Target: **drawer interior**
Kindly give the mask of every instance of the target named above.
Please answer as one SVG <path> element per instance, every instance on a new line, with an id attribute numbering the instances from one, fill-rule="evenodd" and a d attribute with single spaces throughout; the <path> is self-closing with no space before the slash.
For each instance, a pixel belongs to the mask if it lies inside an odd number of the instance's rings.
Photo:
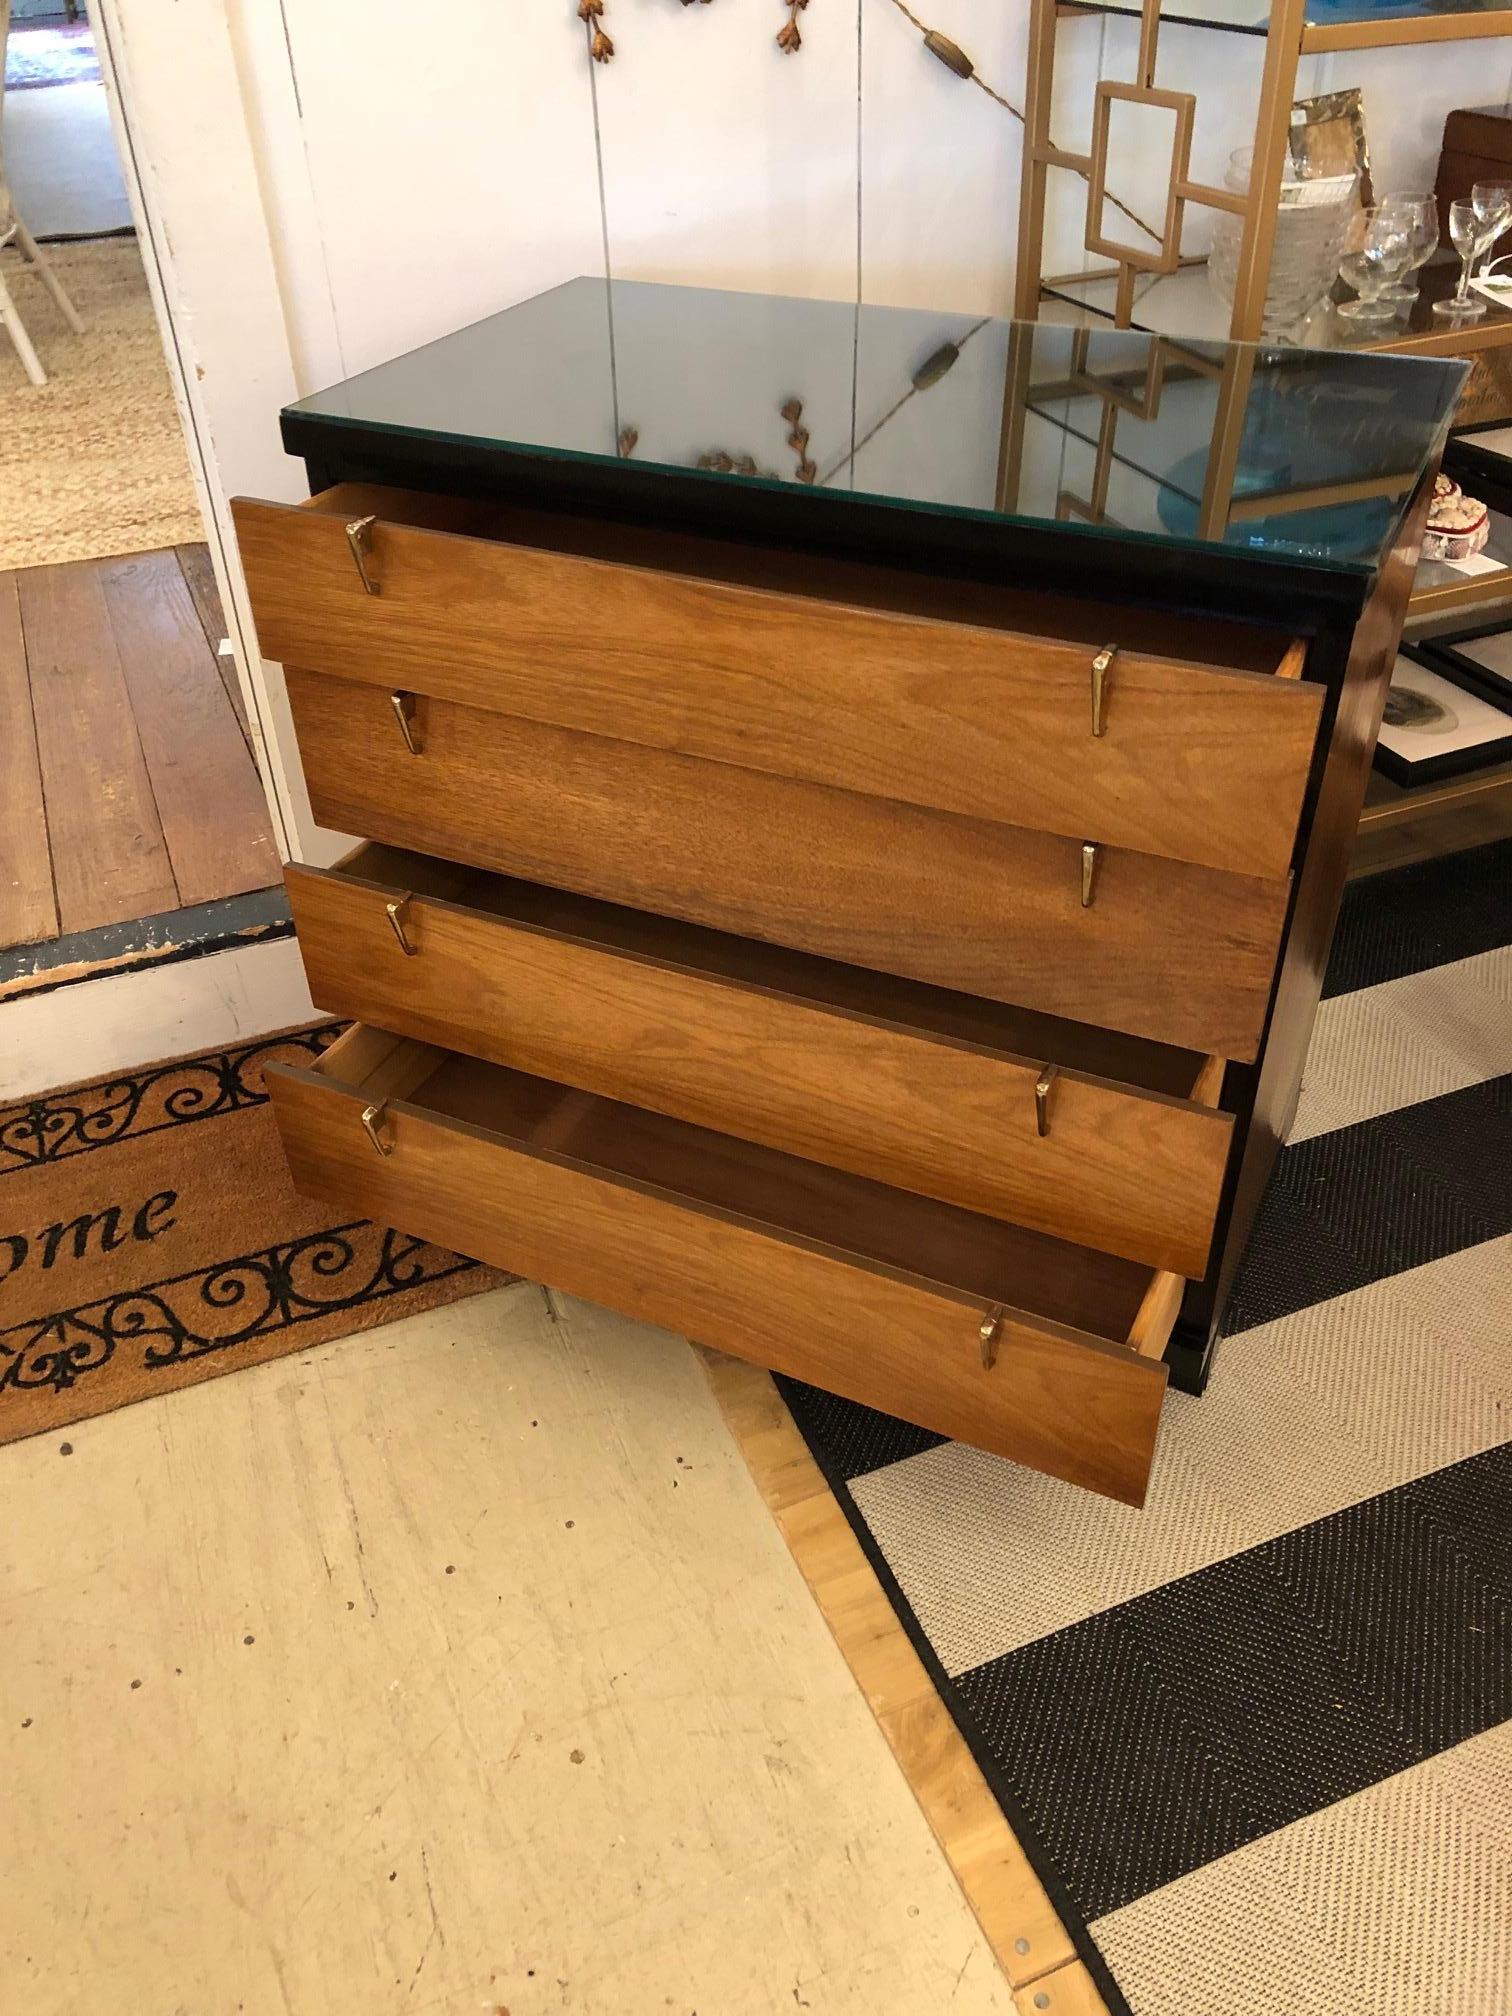
<path id="1" fill-rule="evenodd" d="M 897 1025 L 913 1032 L 1035 1066 L 1052 1061 L 1064 1069 L 1154 1096 L 1217 1106 L 1223 1074 L 1221 1058 L 830 960 L 709 928 L 379 844 L 363 842 L 337 865 L 342 877 L 373 885 L 375 895 L 409 892 L 635 959 L 644 959 L 749 988 L 770 990 L 851 1016 Z"/>
<path id="2" fill-rule="evenodd" d="M 322 1058 L 318 1074 L 376 1101 L 388 1100 L 484 1133 L 504 1144 L 666 1195 L 850 1257 L 1159 1357 L 1164 1348 L 1181 1286 L 1178 1277 L 676 1120 L 358 1025 Z"/>
<path id="3" fill-rule="evenodd" d="M 340 484 L 305 501 L 304 510 L 350 520 L 371 514 L 386 522 L 702 579 L 950 622 L 969 623 L 1098 648 L 1115 632 L 1124 648 L 1172 659 L 1290 677 L 1299 676 L 1306 648 L 1292 633 L 1212 615 L 1193 617 L 1121 603 L 1105 607 L 1084 598 L 995 584 L 912 575 L 860 562 L 666 531 L 652 527 L 365 484 Z"/>

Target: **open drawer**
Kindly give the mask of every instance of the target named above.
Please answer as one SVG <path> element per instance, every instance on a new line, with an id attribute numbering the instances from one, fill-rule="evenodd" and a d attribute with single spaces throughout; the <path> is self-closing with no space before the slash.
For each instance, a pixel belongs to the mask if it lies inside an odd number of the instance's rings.
<path id="1" fill-rule="evenodd" d="M 896 606 L 908 593 L 888 569 L 722 550 L 719 545 L 365 486 L 341 486 L 298 508 L 240 499 L 233 508 L 262 649 L 279 662 L 378 687 L 381 703 L 421 695 L 565 730 L 924 808 L 1279 881 L 1288 873 L 1322 705 L 1322 689 L 1297 677 L 1304 651 L 1286 632 L 1064 606 L 1059 598 L 939 584 L 927 608 Z"/>
<path id="2" fill-rule="evenodd" d="M 1141 1504 L 1152 1460 L 1166 1375 L 1160 1359 L 1179 1298 L 1180 1279 L 578 1090 L 356 1026 L 312 1069 L 270 1066 L 268 1080 L 295 1183 L 302 1192 L 845 1395 L 1131 1504 Z"/>
<path id="3" fill-rule="evenodd" d="M 397 849 L 367 844 L 330 872 L 291 866 L 287 881 L 311 992 L 322 1009 L 792 1153 L 1127 1258 L 1197 1278 L 1205 1271 L 1233 1124 L 1217 1107 L 1221 1060 L 852 967 Z"/>

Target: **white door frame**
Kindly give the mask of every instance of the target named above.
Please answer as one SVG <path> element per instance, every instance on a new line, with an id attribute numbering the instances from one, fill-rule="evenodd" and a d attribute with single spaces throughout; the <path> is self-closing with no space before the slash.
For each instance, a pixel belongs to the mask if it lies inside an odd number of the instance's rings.
<path id="1" fill-rule="evenodd" d="M 280 675 L 260 658 L 248 594 L 232 527 L 225 469 L 234 468 L 236 486 L 276 498 L 299 496 L 298 467 L 281 454 L 276 415 L 298 390 L 252 132 L 248 124 L 228 9 L 222 0 L 87 0 L 121 163 L 255 749 L 281 860 L 299 857 L 314 829 L 301 777 L 285 758 L 294 744 Z"/>

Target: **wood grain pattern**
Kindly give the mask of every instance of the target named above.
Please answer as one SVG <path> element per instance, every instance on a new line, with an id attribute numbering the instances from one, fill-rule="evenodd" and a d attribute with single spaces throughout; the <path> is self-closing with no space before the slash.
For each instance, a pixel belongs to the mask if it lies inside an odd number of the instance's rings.
<path id="1" fill-rule="evenodd" d="M 279 862 L 260 782 L 201 627 L 174 551 L 133 555 L 103 564 L 99 577 L 181 904 L 189 905 L 272 886 L 279 878 Z"/>
<path id="2" fill-rule="evenodd" d="M 700 1353 L 711 1388 L 756 1484 L 883 1733 L 1010 1984 L 1016 1987 L 1057 1978 L 1059 1970 L 1075 1964 L 1072 1942 L 893 1609 L 870 1563 L 769 1376 L 761 1369 L 710 1350 Z"/>
<path id="3" fill-rule="evenodd" d="M 47 940 L 58 936 L 58 913 L 53 891 L 42 777 L 38 756 L 16 578 L 14 573 L 0 571 L 0 949 Z"/>
<path id="4" fill-rule="evenodd" d="M 928 619 L 470 537 L 379 517 L 370 565 L 381 592 L 365 594 L 337 517 L 242 501 L 236 518 L 263 649 L 271 657 L 384 687 L 406 688 L 548 724 L 964 815 L 1273 878 L 1287 873 L 1321 706 L 1321 689 L 1293 680 L 1119 651 L 1109 678 L 1105 734 L 1091 732 L 1091 651 L 1060 639 Z"/>
<path id="5" fill-rule="evenodd" d="M 48 822 L 60 931 L 66 933 L 172 910 L 180 900 L 96 566 L 83 562 L 23 571 L 17 576 Z"/>
<path id="6" fill-rule="evenodd" d="M 1107 2006 L 1086 1966 L 1078 1959 L 1073 1959 L 1042 1977 L 1015 1988 L 1014 1999 L 1018 2016 L 1108 2016 Z"/>
<path id="7" fill-rule="evenodd" d="M 855 1251 L 855 1231 L 845 1247 L 785 1232 L 653 1182 L 532 1145 L 528 1130 L 500 1132 L 510 1075 L 469 1063 L 452 1089 L 454 1103 L 485 1107 L 484 1079 L 493 1092 L 490 1130 L 433 1110 L 433 1082 L 385 1109 L 394 1152 L 379 1156 L 359 1125 L 364 1093 L 314 1071 L 269 1071 L 280 1126 L 298 1188 L 377 1219 L 874 1405 L 1134 1505 L 1143 1498 L 1158 1427 L 1165 1369 L 1127 1349 L 1018 1309 L 1004 1310 L 997 1366 L 982 1367 L 978 1334 L 982 1298 Z M 836 1211 L 855 1217 L 854 1202 L 837 1194 Z M 589 1127 L 590 1146 L 602 1155 L 605 1141 Z"/>
<path id="8" fill-rule="evenodd" d="M 1202 1275 L 1233 1123 L 1209 1107 L 1079 1072 L 1062 1053 L 1034 1060 L 940 1034 L 917 1023 L 857 1011 L 782 985 L 794 963 L 771 952 L 767 984 L 733 981 L 696 961 L 698 934 L 680 963 L 589 934 L 553 930 L 509 914 L 418 896 L 404 914 L 413 958 L 401 951 L 384 908 L 404 891 L 328 872 L 291 867 L 287 881 L 312 994 L 322 1008 L 881 1180 L 1161 1268 Z M 1058 1063 L 1049 1135 L 1037 1135 L 1035 1084 L 1046 1061 Z M 493 879 L 496 905 L 513 886 Z"/>
<path id="9" fill-rule="evenodd" d="M 1104 849 L 1093 906 L 1080 907 L 1081 846 L 1060 837 L 960 818 L 430 700 L 420 710 L 423 756 L 410 758 L 398 739 L 386 693 L 370 686 L 286 667 L 289 692 L 315 814 L 327 825 L 830 957 L 1227 1057 L 1253 1057 L 1264 1017 L 1288 886 L 1116 849 Z"/>
<path id="10" fill-rule="evenodd" d="M 179 565 L 232 708 L 250 749 L 251 743 L 247 717 L 233 658 L 220 656 L 220 646 L 227 634 L 227 626 L 208 546 L 203 542 L 179 546 L 176 550 Z"/>

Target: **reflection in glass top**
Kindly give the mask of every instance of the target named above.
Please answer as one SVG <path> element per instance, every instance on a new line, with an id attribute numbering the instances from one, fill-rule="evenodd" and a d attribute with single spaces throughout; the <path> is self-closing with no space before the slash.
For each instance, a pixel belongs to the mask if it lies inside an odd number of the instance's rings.
<path id="1" fill-rule="evenodd" d="M 424 441 L 458 441 L 611 470 L 625 459 L 699 483 L 752 484 L 793 494 L 795 535 L 813 493 L 988 521 L 1098 524 L 1172 545 L 1238 546 L 1355 570 L 1373 569 L 1384 555 L 1419 472 L 1442 439 L 1467 367 L 1457 362 L 1200 342 L 784 297 L 581 278 L 300 402 L 290 413 Z"/>
<path id="2" fill-rule="evenodd" d="M 1506 12 L 1507 0 L 1306 0 L 1305 25 L 1318 28 L 1386 23 Z M 1262 35 L 1268 31 L 1271 15 L 1271 0 L 1161 0 L 1161 20 Z M 1084 11 L 1139 16 L 1142 11 L 1142 0 L 1067 0 Z"/>

